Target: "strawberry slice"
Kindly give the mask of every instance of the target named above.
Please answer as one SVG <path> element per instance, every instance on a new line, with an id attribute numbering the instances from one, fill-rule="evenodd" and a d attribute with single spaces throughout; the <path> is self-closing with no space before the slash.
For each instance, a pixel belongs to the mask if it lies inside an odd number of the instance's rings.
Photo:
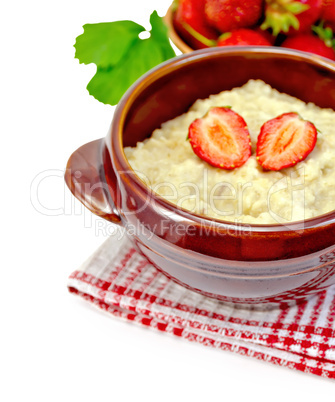
<path id="1" fill-rule="evenodd" d="M 242 117 L 228 107 L 215 107 L 210 109 L 204 117 L 196 120 L 189 126 L 189 137 L 190 143 L 194 152 L 197 156 L 211 165 L 218 168 L 230 170 L 239 167 L 244 164 L 251 154 L 251 146 L 249 132 L 246 123 Z"/>
<path id="2" fill-rule="evenodd" d="M 277 171 L 295 165 L 306 158 L 311 152 L 316 144 L 317 136 L 317 131 L 314 125 L 310 122 L 303 119 L 295 112 L 285 113 L 264 123 L 258 137 L 256 153 L 258 161 L 264 169 Z"/>

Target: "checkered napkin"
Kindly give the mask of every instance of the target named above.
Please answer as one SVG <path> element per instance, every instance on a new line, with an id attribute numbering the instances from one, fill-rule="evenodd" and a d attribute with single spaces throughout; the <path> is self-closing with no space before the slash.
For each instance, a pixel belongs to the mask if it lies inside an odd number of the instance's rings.
<path id="1" fill-rule="evenodd" d="M 230 351 L 308 373 L 335 379 L 335 285 L 303 304 L 284 309 L 277 309 L 269 311 L 259 311 L 235 308 L 182 287 L 166 277 L 156 269 L 140 254 L 135 250 L 127 237 L 123 235 L 123 239 L 110 238 L 76 271 L 70 276 L 68 284 L 69 290 L 115 316 L 207 346 Z"/>

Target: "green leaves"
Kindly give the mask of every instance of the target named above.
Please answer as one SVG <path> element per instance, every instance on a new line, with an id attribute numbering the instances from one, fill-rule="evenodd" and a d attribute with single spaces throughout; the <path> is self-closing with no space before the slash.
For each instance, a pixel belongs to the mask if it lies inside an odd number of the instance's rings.
<path id="1" fill-rule="evenodd" d="M 150 17 L 150 23 L 152 28 L 151 33 L 152 42 L 159 46 L 161 52 L 163 58 L 164 56 L 164 61 L 168 59 L 176 56 L 174 51 L 170 44 L 169 38 L 167 32 L 167 28 L 162 20 L 158 15 L 155 10 Z"/>
<path id="2" fill-rule="evenodd" d="M 132 44 L 132 43 L 144 29 L 143 27 L 131 21 L 117 21 L 115 22 L 92 24 L 86 24 L 83 26 L 84 30 L 83 34 L 77 37 L 75 45 L 76 50 L 75 57 L 79 59 L 80 63 L 88 64 L 93 63 L 102 67 L 108 67 L 117 64 L 122 58 Z"/>
<path id="3" fill-rule="evenodd" d="M 76 52 L 75 56 L 82 63 L 86 64 L 93 63 L 97 64 L 97 72 L 87 86 L 88 92 L 98 100 L 106 104 L 116 105 L 126 90 L 142 75 L 153 67 L 170 58 L 174 57 L 175 53 L 170 44 L 167 33 L 167 28 L 155 10 L 150 17 L 151 29 L 149 38 L 140 40 L 139 33 L 146 31 L 143 27 L 131 21 L 119 21 L 107 23 L 89 24 L 84 25 L 84 33 L 77 37 L 75 45 Z"/>
<path id="4" fill-rule="evenodd" d="M 159 45 L 148 40 L 142 40 L 138 38 L 135 41 L 118 64 L 112 67 L 104 68 L 98 67 L 97 72 L 88 85 L 87 88 L 90 94 L 103 103 L 112 105 L 116 105 L 124 93 L 131 85 L 138 78 L 144 73 L 164 60 L 160 55 Z"/>

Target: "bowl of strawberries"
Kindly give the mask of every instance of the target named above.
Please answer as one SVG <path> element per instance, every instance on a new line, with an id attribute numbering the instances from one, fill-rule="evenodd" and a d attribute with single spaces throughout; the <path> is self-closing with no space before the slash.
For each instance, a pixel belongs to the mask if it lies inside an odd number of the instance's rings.
<path id="1" fill-rule="evenodd" d="M 165 20 L 169 30 L 169 36 L 176 46 L 184 53 L 199 49 L 218 46 L 277 46 L 316 54 L 335 61 L 335 41 L 334 37 L 335 25 L 335 0 L 329 0 L 194 0 L 175 0 L 167 12 Z"/>

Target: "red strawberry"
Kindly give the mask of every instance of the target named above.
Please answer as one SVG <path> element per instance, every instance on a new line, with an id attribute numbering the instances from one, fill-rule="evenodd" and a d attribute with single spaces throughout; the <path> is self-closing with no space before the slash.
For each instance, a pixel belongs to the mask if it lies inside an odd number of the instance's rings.
<path id="1" fill-rule="evenodd" d="M 311 27 L 320 17 L 322 10 L 322 0 L 266 0 L 265 15 L 265 20 L 261 26 L 262 29 L 267 29 L 271 28 L 275 36 L 282 32 L 291 36 L 303 32 L 310 31 Z"/>
<path id="2" fill-rule="evenodd" d="M 189 126 L 189 137 L 190 143 L 194 152 L 197 156 L 211 165 L 218 168 L 230 170 L 240 166 L 245 163 L 251 154 L 251 148 L 249 132 L 246 123 L 242 117 L 228 107 L 215 107 L 210 109 L 204 117 L 196 120 Z"/>
<path id="3" fill-rule="evenodd" d="M 264 30 L 259 27 L 261 26 L 255 26 L 257 27 L 253 27 L 252 30 L 258 33 L 266 39 L 272 46 L 275 44 L 276 38 L 269 30 Z"/>
<path id="4" fill-rule="evenodd" d="M 211 27 L 206 22 L 204 14 L 205 0 L 177 0 L 175 3 L 175 11 L 173 15 L 173 23 L 175 28 L 179 35 L 195 49 L 204 48 L 215 45 L 215 41 L 219 34 Z"/>
<path id="5" fill-rule="evenodd" d="M 306 34 L 302 34 L 292 37 L 287 38 L 281 45 L 283 47 L 299 50 L 316 54 L 327 58 L 335 61 L 335 52 L 333 48 L 326 45 L 324 41 L 318 37 L 308 33 Z"/>
<path id="6" fill-rule="evenodd" d="M 239 29 L 226 33 L 222 34 L 218 39 L 217 46 L 271 46 L 271 43 L 261 34 L 253 30 L 249 29 Z"/>
<path id="7" fill-rule="evenodd" d="M 333 27 L 335 24 L 335 1 L 333 0 L 323 0 L 323 7 L 321 17 L 327 23 L 331 23 Z"/>
<path id="8" fill-rule="evenodd" d="M 217 29 L 221 32 L 228 32 L 234 29 L 249 27 L 255 25 L 262 16 L 263 6 L 263 0 L 205 0 L 205 12 L 208 23 Z"/>
<path id="9" fill-rule="evenodd" d="M 295 112 L 285 113 L 264 123 L 259 134 L 258 139 L 256 153 L 258 161 L 264 169 L 277 171 L 295 165 L 306 158 L 313 149 L 316 143 L 317 135 L 317 131 L 315 127 L 311 122 L 304 120 Z"/>

